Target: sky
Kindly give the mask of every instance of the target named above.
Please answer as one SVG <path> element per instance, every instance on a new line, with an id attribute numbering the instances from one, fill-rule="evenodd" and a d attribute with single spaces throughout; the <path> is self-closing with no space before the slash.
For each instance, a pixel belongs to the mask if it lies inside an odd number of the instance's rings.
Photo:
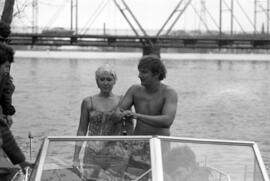
<path id="1" fill-rule="evenodd" d="M 104 28 L 117 31 L 123 30 L 131 31 L 130 25 L 127 22 L 114 3 L 114 0 L 78 0 L 78 25 L 81 33 L 88 31 L 98 31 L 97 29 L 101 30 Z M 178 9 L 178 13 L 183 12 L 176 24 L 174 25 L 173 30 L 199 30 L 204 31 L 208 29 L 218 31 L 219 21 L 219 0 L 197 0 L 192 0 L 188 7 L 183 11 L 184 5 L 188 3 L 189 0 L 183 0 L 183 2 Z M 155 32 L 161 28 L 176 6 L 181 0 L 125 0 L 134 15 L 142 27 L 144 29 L 148 32 Z M 70 4 L 71 0 L 56 0 L 52 1 L 46 0 L 38 0 L 38 11 L 37 15 L 38 19 L 37 23 L 40 30 L 45 29 L 51 29 L 55 27 L 61 27 L 70 28 L 71 21 L 70 18 Z M 254 0 L 234 0 L 234 31 L 254 31 Z M 33 22 L 32 18 L 33 14 L 31 5 L 29 5 L 20 16 L 16 17 L 13 24 L 15 26 L 32 26 Z M 224 31 L 230 31 L 230 17 L 229 8 L 231 0 L 222 0 L 223 10 L 222 27 Z M 258 0 L 257 29 L 261 29 L 262 23 L 266 27 L 266 13 L 264 12 L 266 7 L 266 0 Z M 176 13 L 165 28 L 165 30 L 169 28 L 177 14 Z M 135 28 L 139 28 L 129 16 L 128 17 Z M 203 1 L 205 2 L 205 9 L 204 12 L 201 5 Z M 18 4 L 28 0 L 17 0 Z M 121 2 L 121 0 L 117 0 L 117 2 Z M 27 1 L 32 2 L 32 0 Z"/>

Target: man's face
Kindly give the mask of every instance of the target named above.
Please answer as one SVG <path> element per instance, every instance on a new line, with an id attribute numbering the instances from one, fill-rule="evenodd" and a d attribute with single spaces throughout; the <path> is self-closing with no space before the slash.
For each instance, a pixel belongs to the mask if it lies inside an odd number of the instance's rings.
<path id="1" fill-rule="evenodd" d="M 111 92 L 113 87 L 115 83 L 115 79 L 111 74 L 107 73 L 105 73 L 101 74 L 101 75 L 97 77 L 97 84 L 101 91 L 101 92 L 105 92 L 107 93 Z"/>
<path id="2" fill-rule="evenodd" d="M 139 74 L 138 76 L 141 81 L 141 85 L 145 86 L 146 85 L 152 84 L 154 81 L 158 80 L 156 75 L 153 74 L 149 69 L 145 68 L 140 68 L 139 70 Z"/>

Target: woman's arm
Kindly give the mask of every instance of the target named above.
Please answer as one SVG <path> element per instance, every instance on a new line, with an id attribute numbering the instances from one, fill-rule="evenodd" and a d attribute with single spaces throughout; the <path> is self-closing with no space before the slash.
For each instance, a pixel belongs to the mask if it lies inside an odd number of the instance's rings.
<path id="1" fill-rule="evenodd" d="M 91 102 L 89 96 L 82 101 L 81 107 L 81 111 L 80 120 L 77 132 L 77 136 L 85 136 L 87 132 L 89 121 L 89 111 L 87 111 L 91 109 Z M 75 147 L 74 156 L 74 161 L 77 161 L 79 158 L 79 154 L 81 149 L 82 143 L 83 142 L 77 142 Z"/>

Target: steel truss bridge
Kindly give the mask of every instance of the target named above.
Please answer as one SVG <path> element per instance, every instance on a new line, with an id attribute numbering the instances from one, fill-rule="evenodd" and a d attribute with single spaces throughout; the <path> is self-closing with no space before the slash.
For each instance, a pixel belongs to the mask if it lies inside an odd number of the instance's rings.
<path id="1" fill-rule="evenodd" d="M 19 33 L 13 32 L 8 40 L 11 45 L 51 46 L 84 46 L 107 47 L 123 47 L 140 48 L 149 47 L 172 48 L 206 48 L 211 49 L 215 48 L 242 49 L 270 49 L 270 43 L 269 29 L 270 9 L 269 0 L 265 0 L 264 4 L 261 0 L 254 0 L 254 14 L 253 21 L 248 15 L 248 14 L 241 5 L 238 0 L 219 0 L 219 21 L 216 22 L 205 5 L 205 0 L 199 0 L 201 7 L 199 12 L 195 8 L 193 3 L 197 0 L 180 0 L 176 6 L 157 33 L 154 35 L 149 35 L 141 25 L 134 14 L 129 7 L 125 0 L 112 0 L 119 11 L 125 19 L 134 35 L 114 35 L 105 33 L 103 34 L 80 34 L 78 31 L 78 0 L 70 0 L 71 8 L 71 20 L 70 33 L 62 33 L 61 32 L 51 33 L 37 32 L 37 14 L 38 0 L 33 0 L 33 29 L 32 33 Z M 173 28 L 177 22 L 188 8 L 193 8 L 193 9 L 199 17 L 200 22 L 206 31 L 204 34 L 197 33 L 193 34 L 183 33 L 173 34 Z M 240 22 L 234 13 L 234 10 L 237 5 L 243 13 L 253 29 L 253 32 L 246 33 Z M 264 13 L 266 20 L 262 25 L 266 27 L 262 32 L 258 33 L 258 14 Z M 225 13 L 230 16 L 230 30 L 224 30 L 224 15 Z M 216 26 L 216 30 L 210 30 L 205 18 L 207 14 Z M 239 33 L 234 31 L 236 24 L 242 31 Z"/>
<path id="2" fill-rule="evenodd" d="M 263 36 L 247 36 L 243 37 L 233 36 L 188 36 L 166 37 L 157 37 L 159 38 L 148 36 L 131 36 L 97 35 L 54 35 L 32 34 L 23 34 L 12 34 L 9 40 L 9 44 L 14 45 L 20 45 L 43 46 L 83 46 L 106 47 L 122 47 L 139 48 L 143 48 L 147 46 L 157 46 L 161 48 L 188 48 L 195 49 L 193 48 L 212 49 L 219 49 L 223 48 L 230 49 L 270 49 L 270 37 L 262 35 Z"/>

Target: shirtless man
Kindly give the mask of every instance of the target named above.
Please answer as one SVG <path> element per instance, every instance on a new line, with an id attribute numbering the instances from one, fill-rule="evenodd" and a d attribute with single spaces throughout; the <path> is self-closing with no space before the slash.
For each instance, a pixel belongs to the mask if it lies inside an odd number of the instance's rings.
<path id="1" fill-rule="evenodd" d="M 129 88 L 124 97 L 119 107 L 124 110 L 123 115 L 128 117 L 132 117 L 137 120 L 136 125 L 134 132 L 135 135 L 161 135 L 170 136 L 170 127 L 174 120 L 177 108 L 177 101 L 178 97 L 176 91 L 172 88 L 160 82 L 166 77 L 166 69 L 163 63 L 157 56 L 153 55 L 149 55 L 141 58 L 139 62 L 138 67 L 139 74 L 138 76 L 141 81 L 141 85 L 133 85 Z M 135 112 L 129 111 L 133 105 L 135 109 Z"/>

